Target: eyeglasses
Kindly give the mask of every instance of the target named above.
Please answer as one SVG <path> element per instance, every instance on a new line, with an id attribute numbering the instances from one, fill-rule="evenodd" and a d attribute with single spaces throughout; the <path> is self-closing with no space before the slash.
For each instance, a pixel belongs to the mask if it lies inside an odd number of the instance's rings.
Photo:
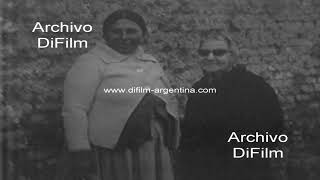
<path id="1" fill-rule="evenodd" d="M 215 56 L 219 57 L 224 55 L 229 52 L 228 50 L 224 49 L 215 49 L 211 50 L 205 49 L 198 49 L 198 54 L 201 56 L 207 56 L 211 53 Z"/>

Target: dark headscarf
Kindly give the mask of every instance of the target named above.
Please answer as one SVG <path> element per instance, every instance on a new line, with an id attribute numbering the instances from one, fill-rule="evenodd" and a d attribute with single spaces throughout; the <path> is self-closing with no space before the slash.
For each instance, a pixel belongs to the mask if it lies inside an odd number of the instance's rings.
<path id="1" fill-rule="evenodd" d="M 135 12 L 128 9 L 121 9 L 112 13 L 104 20 L 103 29 L 103 35 L 105 36 L 106 34 L 114 23 L 115 23 L 120 19 L 126 19 L 130 20 L 134 22 L 140 27 L 142 31 L 144 36 L 148 34 L 145 21 L 144 20 L 142 16 Z"/>

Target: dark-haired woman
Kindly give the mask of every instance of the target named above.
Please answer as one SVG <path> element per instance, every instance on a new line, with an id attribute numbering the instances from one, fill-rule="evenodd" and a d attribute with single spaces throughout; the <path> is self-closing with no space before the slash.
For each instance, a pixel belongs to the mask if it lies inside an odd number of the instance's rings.
<path id="1" fill-rule="evenodd" d="M 238 142 L 234 140 L 229 141 L 229 138 L 233 132 L 239 135 L 249 135 L 258 132 L 262 134 L 269 133 L 275 135 L 280 135 L 283 130 L 283 113 L 276 94 L 272 87 L 261 77 L 247 70 L 245 66 L 240 64 L 240 60 L 236 56 L 234 45 L 232 41 L 223 31 L 210 30 L 204 34 L 198 52 L 201 57 L 201 62 L 204 72 L 204 76 L 192 86 L 197 90 L 202 89 L 215 88 L 214 93 L 190 94 L 186 105 L 185 116 L 182 126 L 182 134 L 181 151 L 179 159 L 180 163 L 182 179 L 187 180 L 201 179 L 206 180 L 274 180 L 275 173 L 272 168 L 270 159 L 256 156 L 254 158 L 238 157 L 240 153 L 233 148 L 241 148 L 246 149 L 259 147 L 273 149 L 277 147 L 279 143 L 261 142 Z"/>
<path id="2" fill-rule="evenodd" d="M 174 180 L 169 150 L 177 147 L 179 135 L 179 125 L 176 117 L 177 113 L 176 102 L 173 97 L 163 94 L 153 94 L 151 90 L 155 88 L 168 88 L 168 82 L 158 61 L 150 55 L 145 54 L 141 46 L 147 40 L 148 34 L 144 19 L 138 14 L 129 10 L 123 9 L 114 12 L 105 19 L 103 27 L 103 43 L 99 43 L 94 49 L 79 57 L 68 73 L 65 81 L 64 92 L 64 105 L 63 112 L 67 143 L 69 151 L 74 152 L 75 156 L 80 158 L 89 152 L 93 150 L 97 160 L 98 180 Z M 143 88 L 144 92 L 131 92 L 136 87 Z"/>

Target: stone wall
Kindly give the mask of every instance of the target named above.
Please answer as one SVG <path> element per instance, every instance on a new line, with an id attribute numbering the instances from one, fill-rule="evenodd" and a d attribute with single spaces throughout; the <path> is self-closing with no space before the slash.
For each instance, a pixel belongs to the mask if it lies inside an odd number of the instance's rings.
<path id="1" fill-rule="evenodd" d="M 320 117 L 320 50 L 319 46 L 320 26 L 320 3 L 316 0 L 155 0 L 112 0 L 108 1 L 96 0 L 19 0 L 13 1 L 3 0 L 1 20 L 2 28 L 2 50 L 3 84 L 2 109 L 6 110 L 2 114 L 5 120 L 4 131 L 5 142 L 8 146 L 8 163 L 7 170 L 9 178 L 51 179 L 58 155 L 63 143 L 63 137 L 60 112 L 63 80 L 75 57 L 88 49 L 36 49 L 37 37 L 71 37 L 88 40 L 91 48 L 101 36 L 101 25 L 105 17 L 111 12 L 121 7 L 128 7 L 134 9 L 146 18 L 150 34 L 150 39 L 146 49 L 160 61 L 174 87 L 188 87 L 202 76 L 202 72 L 196 52 L 199 41 L 199 32 L 214 28 L 226 29 L 237 45 L 240 61 L 247 65 L 248 69 L 264 77 L 275 89 L 285 112 L 286 124 L 290 136 L 289 153 L 286 164 L 282 169 L 284 173 L 282 179 L 319 179 L 320 157 L 319 153 L 320 143 L 319 121 Z M 79 24 L 91 24 L 94 28 L 93 33 L 31 33 L 36 21 L 49 24 L 61 22 Z M 179 94 L 182 113 L 186 99 L 185 95 Z"/>

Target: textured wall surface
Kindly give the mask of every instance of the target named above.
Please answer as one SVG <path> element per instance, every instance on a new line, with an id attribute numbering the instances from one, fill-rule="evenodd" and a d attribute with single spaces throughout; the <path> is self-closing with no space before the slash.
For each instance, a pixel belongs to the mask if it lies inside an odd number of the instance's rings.
<path id="1" fill-rule="evenodd" d="M 231 35 L 238 47 L 239 56 L 241 63 L 246 64 L 248 69 L 264 77 L 275 89 L 285 112 L 287 128 L 290 136 L 286 161 L 282 168 L 283 174 L 282 179 L 294 180 L 299 179 L 314 180 L 320 178 L 320 40 L 320 2 L 316 0 L 151 0 L 111 0 L 107 1 L 99 0 L 4 0 L 2 4 L 2 14 L 0 18 L 2 35 L 1 54 L 3 61 L 2 66 L 4 71 L 3 75 L 2 106 L 5 123 L 3 136 L 8 147 L 7 155 L 7 170 L 9 178 L 33 179 L 49 179 L 53 175 L 58 153 L 62 146 L 63 138 L 60 112 L 63 80 L 66 72 L 76 57 L 89 49 L 37 49 L 37 37 L 70 37 L 89 40 L 89 48 L 93 47 L 95 41 L 101 37 L 101 25 L 105 17 L 111 12 L 121 7 L 129 7 L 141 13 L 147 19 L 150 35 L 150 39 L 146 49 L 160 61 L 167 73 L 172 84 L 177 87 L 188 87 L 201 77 L 202 73 L 196 52 L 199 41 L 199 31 L 215 28 L 225 29 Z M 60 22 L 79 24 L 91 24 L 94 29 L 92 33 L 31 33 L 36 21 L 43 23 L 52 24 Z M 178 94 L 182 113 L 186 99 L 186 95 Z"/>

